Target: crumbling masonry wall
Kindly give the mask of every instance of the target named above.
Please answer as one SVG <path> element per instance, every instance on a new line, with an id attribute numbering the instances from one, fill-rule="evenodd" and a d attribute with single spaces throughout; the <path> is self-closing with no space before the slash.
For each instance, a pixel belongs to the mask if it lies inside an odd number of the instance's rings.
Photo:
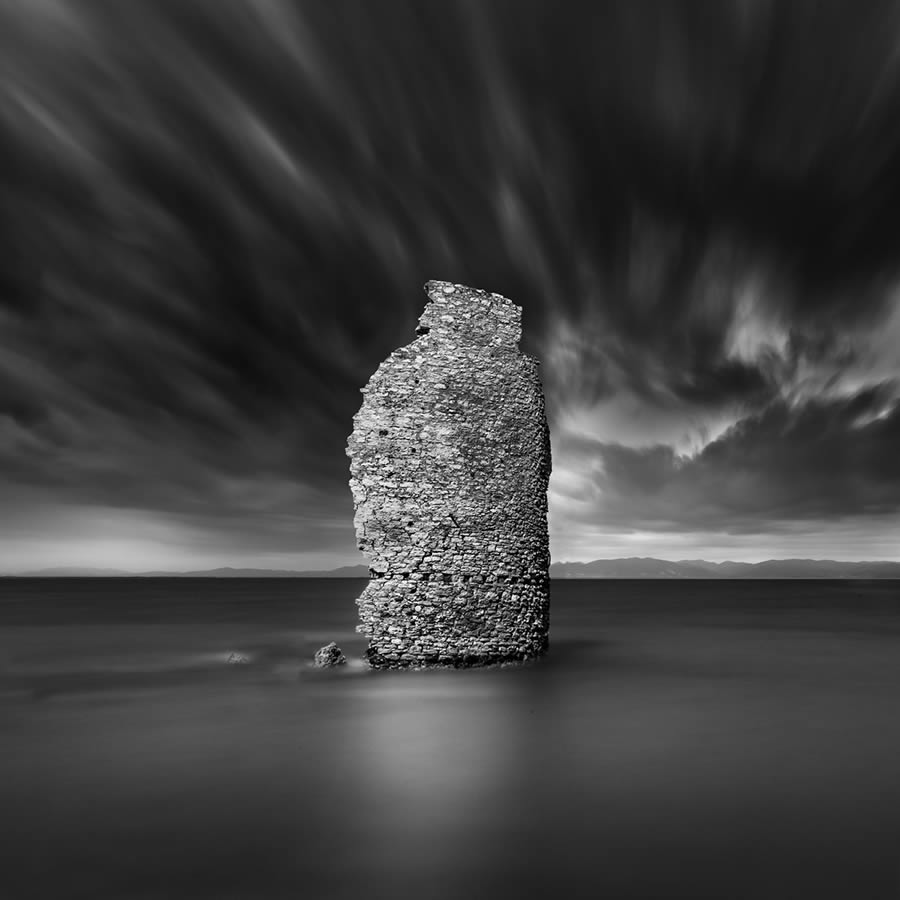
<path id="1" fill-rule="evenodd" d="M 393 352 L 370 379 L 348 443 L 358 546 L 370 559 L 370 582 L 358 600 L 361 622 L 357 629 L 369 637 L 368 659 L 373 666 L 468 665 L 536 656 L 547 648 L 549 621 L 547 488 L 551 467 L 549 436 L 537 361 L 518 351 L 522 310 L 504 296 L 433 280 L 426 285 L 428 302 L 413 342 Z"/>

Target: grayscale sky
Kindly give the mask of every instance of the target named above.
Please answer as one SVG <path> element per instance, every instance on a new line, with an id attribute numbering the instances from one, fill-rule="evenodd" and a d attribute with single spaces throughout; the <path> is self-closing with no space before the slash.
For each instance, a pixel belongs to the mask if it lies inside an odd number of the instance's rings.
<path id="1" fill-rule="evenodd" d="M 626 556 L 755 560 L 769 557 L 900 558 L 900 4 L 724 0 L 660 3 L 229 0 L 0 0 L 0 216 L 5 227 L 0 275 L 0 572 L 55 565 L 188 569 L 219 565 L 318 568 L 357 562 L 345 446 L 366 380 L 389 351 L 412 339 L 428 278 L 460 282 L 508 295 L 524 308 L 524 349 L 541 358 L 553 443 L 550 518 L 554 560 Z"/>

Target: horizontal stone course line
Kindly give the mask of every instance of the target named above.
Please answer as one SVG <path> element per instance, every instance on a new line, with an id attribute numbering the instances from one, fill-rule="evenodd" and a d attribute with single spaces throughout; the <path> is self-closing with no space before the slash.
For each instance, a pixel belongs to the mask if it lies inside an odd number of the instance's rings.
<path id="1" fill-rule="evenodd" d="M 449 583 L 496 584 L 541 584 L 550 577 L 544 573 L 522 576 L 512 576 L 500 574 L 491 575 L 427 572 L 374 572 L 370 570 L 370 580 L 398 580 L 407 581 L 411 580 L 430 581 Z"/>

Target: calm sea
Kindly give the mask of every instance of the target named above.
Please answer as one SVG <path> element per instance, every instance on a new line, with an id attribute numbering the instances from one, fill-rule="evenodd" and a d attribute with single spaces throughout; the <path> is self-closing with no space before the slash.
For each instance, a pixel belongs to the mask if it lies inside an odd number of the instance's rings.
<path id="1" fill-rule="evenodd" d="M 551 650 L 545 660 L 519 667 L 464 671 L 370 672 L 358 662 L 365 645 L 354 629 L 359 580 L 0 579 L 0 897 L 4 900 L 266 900 L 271 899 L 553 897 L 877 900 L 900 897 L 900 582 L 554 581 Z M 334 638 L 355 661 L 341 670 L 320 672 L 307 665 L 317 647 Z M 226 663 L 233 652 L 249 659 L 245 666 Z"/>

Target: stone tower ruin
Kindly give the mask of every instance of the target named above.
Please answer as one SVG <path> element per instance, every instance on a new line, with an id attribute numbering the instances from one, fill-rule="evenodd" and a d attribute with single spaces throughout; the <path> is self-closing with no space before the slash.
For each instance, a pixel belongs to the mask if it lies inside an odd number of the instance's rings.
<path id="1" fill-rule="evenodd" d="M 361 622 L 357 630 L 369 636 L 368 659 L 372 666 L 475 665 L 540 655 L 548 646 L 549 608 L 547 489 L 551 466 L 549 435 L 537 361 L 519 351 L 521 309 L 504 296 L 433 280 L 426 285 L 428 300 L 413 342 L 393 352 L 370 379 L 348 443 L 358 546 L 370 559 L 370 582 L 357 601 Z"/>

